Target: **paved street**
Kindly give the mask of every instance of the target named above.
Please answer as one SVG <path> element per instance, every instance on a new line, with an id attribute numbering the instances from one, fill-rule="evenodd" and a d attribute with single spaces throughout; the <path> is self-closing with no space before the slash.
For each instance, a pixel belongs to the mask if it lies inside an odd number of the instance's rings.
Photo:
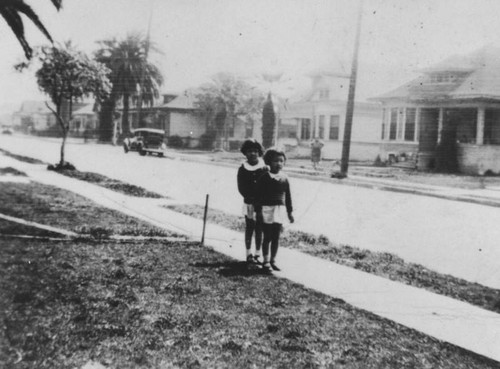
<path id="1" fill-rule="evenodd" d="M 497 242 L 500 237 L 500 228 L 497 224 L 500 212 L 497 208 L 435 198 L 362 188 L 297 178 L 291 179 L 296 219 L 293 228 L 328 236 L 332 241 L 377 251 L 392 252 L 411 262 L 422 264 L 432 269 L 500 289 L 500 249 Z M 210 206 L 236 214 L 240 211 L 241 201 L 236 189 L 236 168 L 154 157 L 142 157 L 135 153 L 124 154 L 122 148 L 95 144 L 67 144 L 67 160 L 83 171 L 92 171 L 147 188 L 183 202 L 204 204 L 206 193 L 210 194 Z M 59 141 L 41 140 L 16 136 L 0 136 L 0 147 L 19 154 L 35 157 L 55 164 L 59 157 Z"/>

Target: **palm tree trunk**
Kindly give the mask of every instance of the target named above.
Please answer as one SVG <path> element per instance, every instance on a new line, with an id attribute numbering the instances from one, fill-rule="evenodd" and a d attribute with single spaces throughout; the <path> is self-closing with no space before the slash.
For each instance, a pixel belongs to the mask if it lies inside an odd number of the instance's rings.
<path id="1" fill-rule="evenodd" d="M 130 135 L 131 128 L 130 130 L 129 113 L 129 94 L 124 94 L 123 99 L 123 103 L 122 124 L 122 133 L 126 136 Z"/>
<path id="2" fill-rule="evenodd" d="M 101 110 L 99 116 L 99 137 L 102 142 L 109 142 L 112 140 L 113 132 L 113 113 L 115 106 L 114 97 L 112 97 L 103 102 Z"/>

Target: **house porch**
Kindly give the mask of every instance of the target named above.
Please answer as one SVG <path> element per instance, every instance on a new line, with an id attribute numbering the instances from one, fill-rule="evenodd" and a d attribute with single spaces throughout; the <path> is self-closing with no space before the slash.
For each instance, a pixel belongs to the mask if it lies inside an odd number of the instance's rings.
<path id="1" fill-rule="evenodd" d="M 437 148 L 445 135 L 457 141 L 457 158 L 459 171 L 468 174 L 483 174 L 487 172 L 491 173 L 500 174 L 500 104 L 496 103 L 460 103 L 450 104 L 443 106 L 417 106 L 395 107 L 386 109 L 384 122 L 382 128 L 383 142 L 381 146 L 381 158 L 387 160 L 391 154 L 401 155 L 402 152 L 406 156 L 410 155 L 417 158 L 417 169 L 426 170 L 434 168 Z"/>

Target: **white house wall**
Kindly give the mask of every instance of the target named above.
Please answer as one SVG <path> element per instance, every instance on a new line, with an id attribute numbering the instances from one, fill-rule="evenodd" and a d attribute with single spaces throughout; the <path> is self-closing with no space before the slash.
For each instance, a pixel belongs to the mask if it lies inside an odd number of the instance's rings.
<path id="1" fill-rule="evenodd" d="M 170 112 L 170 136 L 177 135 L 184 138 L 187 137 L 191 137 L 197 139 L 205 132 L 205 121 L 203 117 L 194 114 L 182 112 Z"/>
<path id="2" fill-rule="evenodd" d="M 367 109 L 363 109 L 359 108 L 354 112 L 351 135 L 350 160 L 367 161 L 375 160 L 380 153 L 382 110 L 377 108 L 373 108 Z M 345 109 L 332 110 L 332 106 L 327 104 L 316 105 L 314 112 L 315 119 L 314 122 L 318 120 L 320 115 L 325 115 L 325 127 L 323 137 L 319 137 L 325 144 L 322 151 L 322 156 L 326 159 L 337 160 L 341 159 L 343 142 L 345 121 Z M 330 122 L 330 115 L 339 116 L 339 140 L 329 140 Z M 306 157 L 310 155 L 310 140 L 299 140 L 299 145 L 295 150 L 298 156 Z M 288 118 L 287 123 L 290 124 L 295 121 L 297 125 L 297 133 L 300 137 L 301 131 L 301 124 L 300 119 L 293 120 Z"/>

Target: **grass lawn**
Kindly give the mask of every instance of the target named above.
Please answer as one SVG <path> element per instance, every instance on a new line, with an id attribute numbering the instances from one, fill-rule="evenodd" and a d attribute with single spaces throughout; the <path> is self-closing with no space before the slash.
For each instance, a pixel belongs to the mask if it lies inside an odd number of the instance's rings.
<path id="1" fill-rule="evenodd" d="M 247 270 L 245 265 L 181 238 L 172 242 L 147 241 L 123 243 L 111 240 L 92 240 L 54 241 L 0 236 L 0 368 L 79 368 L 91 360 L 112 368 L 268 368 L 496 368 L 499 364 L 351 306 L 341 300 L 329 297 L 282 279 Z M 84 224 L 89 227 L 109 229 L 120 234 L 131 225 L 136 233 L 155 234 L 145 223 L 99 207 L 78 196 L 59 189 L 38 184 L 0 183 L 2 213 L 9 211 L 11 215 L 75 231 Z M 30 234 L 30 227 L 0 224 L 2 235 L 7 226 L 11 234 Z"/>

